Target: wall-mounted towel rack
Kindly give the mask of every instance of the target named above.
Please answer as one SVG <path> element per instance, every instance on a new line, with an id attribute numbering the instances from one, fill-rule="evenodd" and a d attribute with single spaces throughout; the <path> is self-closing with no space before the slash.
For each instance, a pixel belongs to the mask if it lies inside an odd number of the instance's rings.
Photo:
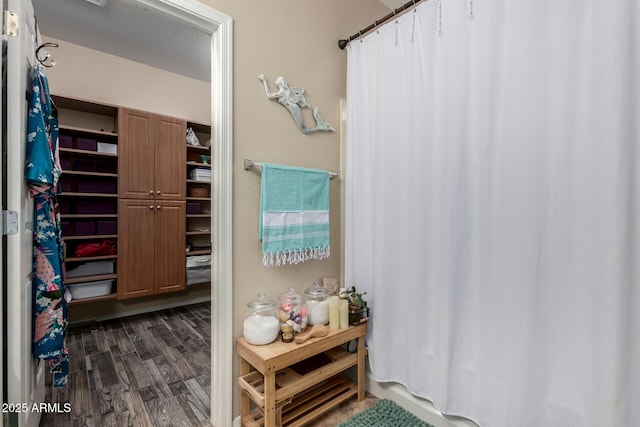
<path id="1" fill-rule="evenodd" d="M 256 162 L 252 160 L 248 159 L 244 159 L 244 169 L 249 171 L 252 167 L 256 167 L 260 168 L 264 165 L 260 162 Z M 332 180 L 340 175 L 337 172 L 330 170 L 329 173 L 329 178 Z"/>

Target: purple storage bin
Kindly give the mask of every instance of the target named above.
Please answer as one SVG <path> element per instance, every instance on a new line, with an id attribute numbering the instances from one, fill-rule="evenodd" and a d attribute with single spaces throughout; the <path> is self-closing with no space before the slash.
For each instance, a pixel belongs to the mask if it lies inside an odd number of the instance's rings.
<path id="1" fill-rule="evenodd" d="M 96 222 L 96 230 L 98 235 L 106 235 L 117 234 L 117 222 L 112 220 L 100 220 Z"/>
<path id="2" fill-rule="evenodd" d="M 69 200 L 65 198 L 60 198 L 59 201 L 59 209 L 61 214 L 67 214 L 71 213 L 71 204 Z"/>
<path id="3" fill-rule="evenodd" d="M 77 183 L 78 192 L 84 193 L 116 194 L 117 192 L 116 182 L 113 180 L 82 180 Z"/>
<path id="4" fill-rule="evenodd" d="M 87 161 L 75 161 L 73 165 L 73 169 L 78 171 L 93 172 L 95 171 L 95 166 L 93 162 Z"/>
<path id="5" fill-rule="evenodd" d="M 109 200 L 76 200 L 76 214 L 113 214 L 117 213 L 116 202 Z"/>
<path id="6" fill-rule="evenodd" d="M 72 148 L 72 144 L 73 140 L 72 136 L 68 135 L 59 135 L 58 142 L 59 140 L 59 147 L 66 148 Z"/>
<path id="7" fill-rule="evenodd" d="M 189 214 L 200 214 L 201 212 L 201 208 L 200 203 L 196 202 L 187 202 L 186 205 L 186 213 Z"/>
<path id="8" fill-rule="evenodd" d="M 68 221 L 61 221 L 61 225 L 62 235 L 65 236 L 73 235 L 73 228 L 70 222 Z"/>
<path id="9" fill-rule="evenodd" d="M 96 162 L 95 167 L 95 168 L 97 172 L 106 173 L 117 173 L 117 164 L 114 160 L 109 162 Z"/>
<path id="10" fill-rule="evenodd" d="M 97 142 L 95 139 L 87 138 L 77 138 L 76 141 L 76 148 L 81 150 L 96 151 L 97 151 Z"/>
<path id="11" fill-rule="evenodd" d="M 95 221 L 75 221 L 74 227 L 75 235 L 79 236 L 94 235 L 96 231 L 95 225 Z"/>
<path id="12" fill-rule="evenodd" d="M 71 180 L 62 178 L 59 183 L 59 191 L 64 192 L 72 192 L 73 190 L 73 184 Z"/>

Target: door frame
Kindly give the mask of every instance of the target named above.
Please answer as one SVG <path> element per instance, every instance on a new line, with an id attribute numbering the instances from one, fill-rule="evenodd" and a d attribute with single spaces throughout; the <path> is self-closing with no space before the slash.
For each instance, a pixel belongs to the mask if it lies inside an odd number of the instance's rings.
<path id="1" fill-rule="evenodd" d="M 211 105 L 212 151 L 217 154 L 213 156 L 212 197 L 212 249 L 211 322 L 212 339 L 211 360 L 211 408 L 210 421 L 212 426 L 221 427 L 231 425 L 233 417 L 233 384 L 232 380 L 234 347 L 233 342 L 232 231 L 232 131 L 233 127 L 232 114 L 232 76 L 232 29 L 233 22 L 231 17 L 195 0 L 136 0 L 139 3 L 177 18 L 192 26 L 211 34 Z"/>
<path id="2" fill-rule="evenodd" d="M 32 292 L 33 222 L 34 204 L 29 194 L 24 177 L 28 102 L 27 98 L 32 89 L 31 71 L 35 65 L 36 24 L 31 0 L 5 0 L 8 9 L 16 14 L 19 21 L 18 37 L 7 37 L 7 60 L 5 64 L 7 76 L 6 99 L 7 114 L 6 133 L 7 139 L 5 173 L 7 190 L 6 209 L 15 210 L 18 215 L 18 233 L 6 236 L 7 246 L 3 255 L 7 258 L 5 273 L 7 278 L 6 309 L 6 337 L 7 393 L 4 397 L 8 403 L 30 404 L 44 401 L 45 389 L 45 362 L 34 357 L 32 350 Z M 6 424 L 33 427 L 39 424 L 41 413 L 34 411 L 8 411 Z"/>
<path id="3" fill-rule="evenodd" d="M 6 107 L 7 101 L 5 89 L 6 83 L 5 65 L 7 44 L 6 38 L 2 37 L 0 41 L 0 152 L 0 211 L 6 210 L 6 179 L 5 175 L 6 155 L 6 146 L 7 142 L 6 133 Z M 7 386 L 7 367 L 5 357 L 7 342 L 5 327 L 6 321 L 6 295 L 5 295 L 7 283 L 6 272 L 6 259 L 5 255 L 6 247 L 6 238 L 1 226 L 2 235 L 0 241 L 0 324 L 2 352 L 0 354 L 0 404 L 5 403 L 5 398 Z M 2 17 L 7 9 L 5 0 L 0 0 L 0 12 Z M 5 415 L 0 413 L 0 427 L 4 426 Z M 0 29 L 1 33 L 5 29 Z"/>

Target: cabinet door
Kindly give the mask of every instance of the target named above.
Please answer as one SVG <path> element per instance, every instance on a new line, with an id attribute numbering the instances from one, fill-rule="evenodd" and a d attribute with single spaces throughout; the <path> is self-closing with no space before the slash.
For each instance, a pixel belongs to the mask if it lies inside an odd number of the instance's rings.
<path id="1" fill-rule="evenodd" d="M 186 253 L 185 249 L 186 241 L 186 202 L 156 201 L 155 220 L 155 271 L 156 277 L 155 284 L 157 293 L 163 293 L 184 290 L 186 286 Z"/>
<path id="2" fill-rule="evenodd" d="M 119 205 L 118 231 L 117 296 L 119 300 L 150 295 L 154 294 L 154 241 L 154 224 L 156 208 L 152 201 L 136 200 L 120 200 Z"/>
<path id="3" fill-rule="evenodd" d="M 186 123 L 185 121 L 166 116 L 154 115 L 155 143 L 155 157 L 154 161 L 155 165 L 155 184 L 154 188 L 156 199 L 167 200 L 179 200 L 184 201 L 186 197 L 186 188 L 185 184 L 186 176 Z"/>
<path id="4" fill-rule="evenodd" d="M 152 114 L 130 109 L 120 108 L 118 122 L 119 136 L 119 162 L 118 166 L 119 172 L 119 194 L 120 198 L 155 199 L 154 179 L 155 170 L 153 161 L 154 151 L 154 126 Z"/>

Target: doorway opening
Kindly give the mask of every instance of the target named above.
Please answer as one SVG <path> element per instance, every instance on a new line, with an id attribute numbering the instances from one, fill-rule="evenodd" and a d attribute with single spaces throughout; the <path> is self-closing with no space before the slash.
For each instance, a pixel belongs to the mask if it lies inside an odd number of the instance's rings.
<path id="1" fill-rule="evenodd" d="M 233 346 L 232 323 L 232 139 L 232 18 L 206 5 L 188 0 L 132 0 L 128 2 L 181 21 L 185 26 L 191 26 L 209 34 L 211 41 L 211 122 L 212 169 L 211 190 L 211 222 L 212 249 L 211 308 L 211 424 L 215 426 L 227 425 L 232 418 L 232 364 Z"/>

